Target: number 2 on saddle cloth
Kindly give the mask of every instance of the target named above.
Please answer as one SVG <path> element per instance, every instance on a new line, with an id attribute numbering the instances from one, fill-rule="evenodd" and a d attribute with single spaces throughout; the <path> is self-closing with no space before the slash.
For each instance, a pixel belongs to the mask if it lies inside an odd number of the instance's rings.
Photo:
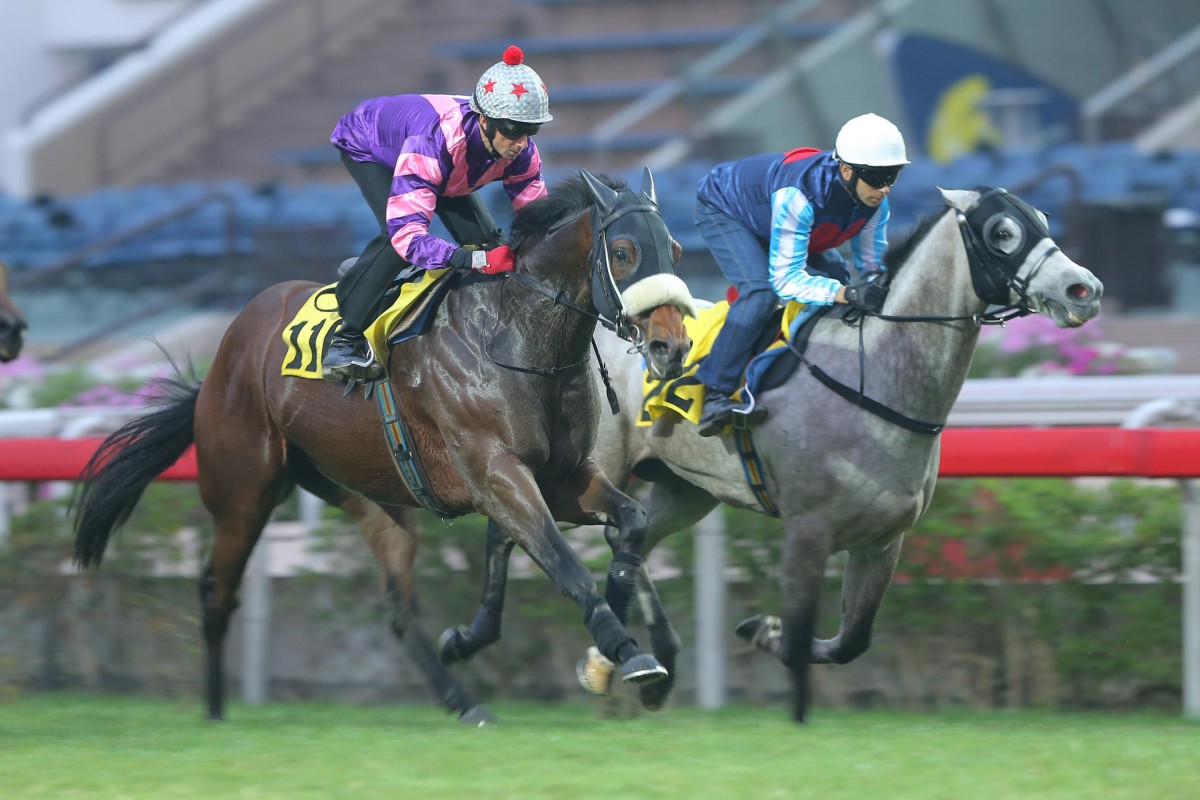
<path id="1" fill-rule="evenodd" d="M 693 343 L 681 376 L 671 380 L 657 380 L 650 378 L 648 372 L 643 373 L 643 402 L 636 422 L 638 426 L 647 427 L 666 414 L 675 415 L 697 425 L 702 414 L 705 386 L 694 377 L 700 364 L 708 354 L 727 316 L 730 305 L 728 301 L 721 301 L 699 312 L 698 317 L 685 319 L 685 326 Z M 814 308 L 793 301 L 776 313 L 755 350 L 757 354 L 752 362 L 774 356 L 777 350 L 784 348 L 796 325 L 811 316 Z"/>

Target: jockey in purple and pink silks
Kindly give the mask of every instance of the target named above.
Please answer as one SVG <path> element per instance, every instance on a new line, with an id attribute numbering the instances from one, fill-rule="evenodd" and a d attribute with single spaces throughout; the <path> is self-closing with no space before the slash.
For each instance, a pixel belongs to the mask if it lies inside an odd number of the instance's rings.
<path id="1" fill-rule="evenodd" d="M 384 373 L 362 333 L 381 311 L 383 295 L 395 280 L 408 278 L 420 270 L 452 267 L 492 274 L 513 269 L 513 256 L 486 208 L 472 193 L 489 183 L 501 180 L 515 211 L 547 194 L 539 154 L 531 138 L 543 123 L 550 121 L 548 90 L 536 72 L 523 63 L 523 51 L 511 45 L 501 60 L 482 74 L 471 98 L 447 95 L 402 95 L 369 99 L 338 121 L 330 138 L 382 227 L 339 282 L 335 292 L 344 324 L 330 340 L 321 370 L 326 379 L 371 381 Z M 435 212 L 459 245 L 435 236 L 428 230 Z M 460 244 L 482 245 L 482 249 L 464 249 Z"/>
<path id="2" fill-rule="evenodd" d="M 907 159 L 902 134 L 894 124 L 874 114 L 863 114 L 848 121 L 839 131 L 832 152 L 803 147 L 786 153 L 763 154 L 717 165 L 698 185 L 695 221 L 720 270 L 738 291 L 722 328 L 694 377 L 707 387 L 698 431 L 702 437 L 721 434 L 732 420 L 748 426 L 765 418 L 766 409 L 754 400 L 734 400 L 753 349 L 778 302 L 795 300 L 810 305 L 848 304 L 878 313 L 887 291 L 869 280 L 851 281 L 844 259 L 836 248 L 848 241 L 860 275 L 881 269 L 889 214 L 888 195 Z"/>

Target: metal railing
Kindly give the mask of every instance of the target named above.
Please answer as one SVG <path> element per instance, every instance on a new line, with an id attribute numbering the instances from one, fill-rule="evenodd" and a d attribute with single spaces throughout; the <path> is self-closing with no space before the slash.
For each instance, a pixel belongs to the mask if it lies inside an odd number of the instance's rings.
<path id="1" fill-rule="evenodd" d="M 1190 64 L 1194 66 L 1200 63 L 1200 26 L 1197 26 L 1151 58 L 1135 66 L 1118 79 L 1084 101 L 1080 113 L 1083 140 L 1091 144 L 1096 144 L 1108 138 L 1105 132 L 1105 119 L 1133 99 L 1144 100 L 1147 90 Z M 1183 96 L 1174 96 L 1164 102 L 1161 111 L 1179 104 Z M 1191 86 L 1191 95 L 1200 92 L 1200 79 Z"/>
<path id="2" fill-rule="evenodd" d="M 139 167 L 151 168 L 184 152 L 204 138 L 212 136 L 223 124 L 249 111 L 275 89 L 332 50 L 340 36 L 363 24 L 365 10 L 395 9 L 403 4 L 390 0 L 287 0 L 267 7 L 238 26 L 231 34 L 218 38 L 155 76 L 152 84 L 110 105 L 98 122 L 94 143 L 98 179 L 102 184 L 118 182 L 137 173 Z"/>
<path id="3" fill-rule="evenodd" d="M 594 147 L 602 159 L 608 154 L 617 138 L 624 133 L 670 104 L 685 97 L 703 81 L 774 38 L 780 27 L 826 4 L 828 0 L 794 0 L 777 9 L 761 22 L 746 28 L 707 55 L 688 65 L 679 76 L 663 82 L 598 125 L 593 137 Z"/>
<path id="4" fill-rule="evenodd" d="M 402 15 L 409 3 L 402 0 L 213 0 L 91 80 L 35 113 L 13 136 L 19 193 L 31 196 L 41 193 L 79 193 L 114 184 L 126 185 L 158 178 L 168 166 L 182 162 L 212 140 L 213 134 L 239 123 L 277 96 L 318 71 L 326 59 L 345 52 L 362 38 L 374 35 L 380 23 Z"/>
<path id="5" fill-rule="evenodd" d="M 95 77 L 112 63 L 103 66 L 95 66 L 91 72 L 69 76 L 23 104 L 22 110 L 18 116 L 20 123 L 25 124 L 41 109 L 53 103 L 79 86 Z M 145 48 L 160 32 L 171 27 L 190 14 L 205 0 L 191 0 L 158 24 L 155 29 L 138 40 L 123 47 L 124 55 L 134 53 Z"/>

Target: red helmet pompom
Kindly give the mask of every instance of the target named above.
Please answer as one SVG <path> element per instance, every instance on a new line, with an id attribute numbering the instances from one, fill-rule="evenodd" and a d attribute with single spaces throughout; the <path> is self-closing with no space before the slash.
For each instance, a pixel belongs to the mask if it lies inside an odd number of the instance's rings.
<path id="1" fill-rule="evenodd" d="M 523 63 L 524 54 L 518 46 L 510 45 L 505 51 L 503 55 L 503 60 L 506 65 L 514 66 Z"/>

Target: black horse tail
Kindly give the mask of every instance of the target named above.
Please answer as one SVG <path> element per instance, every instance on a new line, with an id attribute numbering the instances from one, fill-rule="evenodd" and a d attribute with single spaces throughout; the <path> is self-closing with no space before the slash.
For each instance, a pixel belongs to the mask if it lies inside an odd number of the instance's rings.
<path id="1" fill-rule="evenodd" d="M 167 391 L 158 408 L 129 422 L 106 438 L 82 470 L 71 505 L 75 518 L 75 562 L 84 567 L 100 565 L 110 537 L 129 517 L 145 490 L 156 477 L 174 464 L 193 442 L 196 401 L 200 388 L 199 380 L 178 375 L 157 383 Z"/>

